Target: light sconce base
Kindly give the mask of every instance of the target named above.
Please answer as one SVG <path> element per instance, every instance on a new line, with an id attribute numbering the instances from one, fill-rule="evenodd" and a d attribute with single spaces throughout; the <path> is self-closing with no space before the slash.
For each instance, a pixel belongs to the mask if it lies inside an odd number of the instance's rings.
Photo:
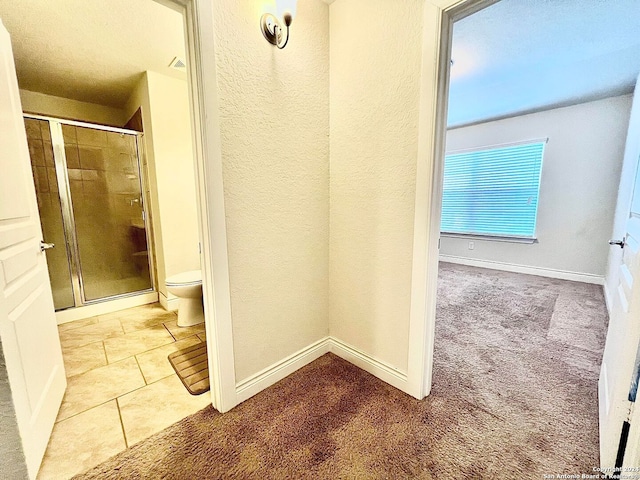
<path id="1" fill-rule="evenodd" d="M 263 35 L 268 42 L 276 46 L 280 49 L 284 48 L 288 42 L 289 36 L 289 27 L 291 23 L 291 15 L 285 14 L 284 21 L 284 27 L 274 14 L 266 13 L 262 15 L 260 20 L 261 28 Z M 285 28 L 286 26 L 286 38 L 285 35 Z"/>

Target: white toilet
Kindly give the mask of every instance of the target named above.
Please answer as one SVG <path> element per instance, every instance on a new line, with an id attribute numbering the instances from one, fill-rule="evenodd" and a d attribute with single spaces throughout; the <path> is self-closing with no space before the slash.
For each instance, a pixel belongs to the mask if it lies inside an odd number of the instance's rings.
<path id="1" fill-rule="evenodd" d="M 183 327 L 192 326 L 204 322 L 204 318 L 202 294 L 202 275 L 200 270 L 195 270 L 177 274 L 166 278 L 165 282 L 168 292 L 179 298 L 178 315 L 177 325 Z"/>

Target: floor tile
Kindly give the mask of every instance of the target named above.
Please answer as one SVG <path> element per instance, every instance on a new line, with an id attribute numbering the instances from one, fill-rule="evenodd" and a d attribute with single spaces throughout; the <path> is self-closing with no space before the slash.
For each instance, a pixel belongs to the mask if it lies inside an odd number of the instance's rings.
<path id="1" fill-rule="evenodd" d="M 64 331 L 91 325 L 98 323 L 98 317 L 90 317 L 90 318 L 78 320 L 61 324 L 57 326 L 60 333 Z"/>
<path id="2" fill-rule="evenodd" d="M 99 317 L 100 322 L 110 321 L 108 320 L 118 319 L 122 325 L 125 333 L 147 328 L 165 321 L 171 321 L 176 319 L 176 314 L 165 310 L 159 303 L 154 303 L 106 314 Z"/>
<path id="3" fill-rule="evenodd" d="M 124 334 L 121 324 L 118 320 L 111 320 L 106 322 L 100 322 L 60 332 L 60 338 L 63 349 L 78 347 L 91 343 L 122 335 Z"/>
<path id="4" fill-rule="evenodd" d="M 174 340 L 170 333 L 161 324 L 142 330 L 140 330 L 126 334 L 117 338 L 107 339 L 104 343 L 108 361 L 111 363 L 173 342 Z"/>
<path id="5" fill-rule="evenodd" d="M 196 336 L 192 336 L 181 340 L 149 351 L 141 354 L 136 355 L 137 360 L 146 382 L 148 384 L 152 383 L 175 373 L 175 371 L 167 358 L 169 354 L 184 348 L 200 343 L 200 339 Z"/>
<path id="6" fill-rule="evenodd" d="M 105 314 L 99 316 L 99 320 L 102 321 L 110 320 L 115 318 L 119 319 L 134 316 L 151 316 L 157 312 L 166 312 L 162 306 L 158 303 L 154 303 L 121 310 Z"/>
<path id="7" fill-rule="evenodd" d="M 170 322 L 176 320 L 176 314 L 173 312 L 166 311 L 160 307 L 159 311 L 141 313 L 121 318 L 120 321 L 125 332 L 128 333 L 144 329 L 166 322 Z"/>
<path id="8" fill-rule="evenodd" d="M 193 327 L 177 327 L 177 313 L 166 311 L 157 303 L 60 325 L 59 330 L 68 378 L 68 386 L 40 475 L 41 480 L 67 478 L 90 468 L 127 447 L 121 425 L 126 421 L 129 445 L 139 441 L 210 404 L 210 393 L 197 396 L 190 395 L 175 374 L 167 358 L 170 353 L 198 343 L 206 338 L 204 324 Z"/>
<path id="9" fill-rule="evenodd" d="M 103 344 L 102 342 L 95 342 L 79 347 L 66 348 L 63 355 L 66 374 L 67 377 L 75 376 L 93 369 L 107 365 L 107 361 Z"/>
<path id="10" fill-rule="evenodd" d="M 145 385 L 144 379 L 138 366 L 136 359 L 132 357 L 128 359 L 89 371 L 85 373 L 69 378 L 66 392 L 59 412 L 57 421 L 61 421 L 72 416 L 132 391 Z"/>
<path id="11" fill-rule="evenodd" d="M 195 335 L 200 334 L 205 332 L 205 322 L 194 326 L 188 327 L 181 327 L 177 325 L 177 317 L 175 320 L 168 322 L 164 322 L 164 324 L 169 331 L 170 331 L 172 336 L 177 340 L 189 337 Z"/>
<path id="12" fill-rule="evenodd" d="M 37 480 L 58 480 L 67 479 L 79 473 L 83 472 L 104 461 L 126 448 L 125 442 L 116 401 L 112 401 L 55 424 Z"/>
<path id="13" fill-rule="evenodd" d="M 176 375 L 173 375 L 119 398 L 118 402 L 127 441 L 130 446 L 182 419 L 187 416 L 205 407 L 211 403 L 210 391 L 197 396 L 190 395 Z"/>

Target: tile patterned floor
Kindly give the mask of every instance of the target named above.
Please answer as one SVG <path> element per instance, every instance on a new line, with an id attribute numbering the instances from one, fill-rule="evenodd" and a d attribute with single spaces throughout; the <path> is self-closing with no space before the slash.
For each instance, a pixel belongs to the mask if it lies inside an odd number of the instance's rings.
<path id="1" fill-rule="evenodd" d="M 59 325 L 59 334 L 63 350 L 68 386 L 37 480 L 64 480 L 89 469 L 128 447 L 210 404 L 210 393 L 195 396 L 189 395 L 166 358 L 170 353 L 206 340 L 204 324 L 192 327 L 178 327 L 176 313 L 165 311 L 159 304 L 152 304 Z"/>

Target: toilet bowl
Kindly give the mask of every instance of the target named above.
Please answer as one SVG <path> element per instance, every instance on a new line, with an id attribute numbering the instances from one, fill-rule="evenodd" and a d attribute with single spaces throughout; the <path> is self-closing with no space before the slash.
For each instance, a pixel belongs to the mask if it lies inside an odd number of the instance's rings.
<path id="1" fill-rule="evenodd" d="M 202 295 L 202 277 L 200 269 L 181 273 L 166 278 L 165 282 L 168 292 L 179 298 L 177 325 L 183 327 L 192 326 L 204 322 L 204 317 Z"/>

